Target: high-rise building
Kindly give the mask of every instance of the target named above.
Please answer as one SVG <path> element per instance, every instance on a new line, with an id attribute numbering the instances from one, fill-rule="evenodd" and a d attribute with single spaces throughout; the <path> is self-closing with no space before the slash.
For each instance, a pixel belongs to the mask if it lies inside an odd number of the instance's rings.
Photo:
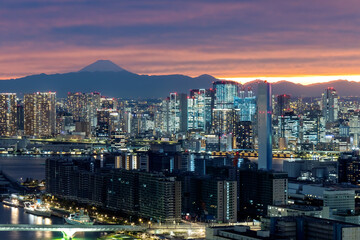
<path id="1" fill-rule="evenodd" d="M 242 121 L 254 121 L 255 116 L 256 112 L 256 97 L 252 95 L 252 91 L 249 90 L 248 92 L 248 96 L 246 98 L 243 93 L 242 95 L 241 93 L 241 97 L 235 97 L 234 102 L 234 107 L 235 109 L 239 109 L 240 113 L 239 112 L 240 117 L 239 120 Z"/>
<path id="2" fill-rule="evenodd" d="M 212 132 L 216 134 L 227 134 L 232 133 L 237 122 L 238 118 L 237 112 L 233 109 L 213 109 L 213 115 Z"/>
<path id="3" fill-rule="evenodd" d="M 319 141 L 320 143 L 320 135 L 321 129 L 325 129 L 324 128 L 321 124 L 321 115 L 315 114 L 304 114 L 302 117 L 302 125 L 300 131 L 301 129 L 301 142 L 304 143 L 310 143 L 314 145 L 315 146 Z"/>
<path id="4" fill-rule="evenodd" d="M 277 96 L 276 109 L 276 114 L 277 116 L 281 116 L 285 114 L 285 112 L 286 112 L 290 110 L 290 95 L 284 94 L 282 94 Z"/>
<path id="5" fill-rule="evenodd" d="M 14 93 L 0 93 L 0 135 L 3 136 L 13 136 L 17 134 L 17 128 L 18 130 L 17 121 L 17 105 L 16 94 Z"/>
<path id="6" fill-rule="evenodd" d="M 45 137 L 53 136 L 56 132 L 56 110 L 55 106 L 56 94 L 55 92 L 39 92 L 31 94 L 24 94 L 24 135 L 34 136 Z"/>
<path id="7" fill-rule="evenodd" d="M 209 132 L 211 125 L 212 120 L 213 98 L 213 93 L 212 89 L 194 89 L 190 91 L 190 95 L 188 99 L 187 110 L 188 114 L 188 121 L 187 125 L 189 130 L 201 130 L 205 132 Z"/>
<path id="8" fill-rule="evenodd" d="M 110 115 L 111 111 L 107 110 L 98 110 L 97 113 L 97 126 L 96 135 L 99 137 L 108 137 L 110 136 L 111 128 L 111 117 Z"/>
<path id="9" fill-rule="evenodd" d="M 170 222 L 168 223 L 179 222 L 181 219 L 181 182 L 174 179 L 174 177 L 165 177 L 161 174 L 155 173 L 148 173 L 140 172 L 139 175 L 138 185 L 139 197 L 139 215 L 149 218 L 153 218 L 158 220 L 162 222 Z"/>
<path id="10" fill-rule="evenodd" d="M 253 149 L 254 140 L 253 137 L 253 126 L 252 122 L 248 121 L 240 121 L 236 126 L 234 134 L 235 139 L 233 148 L 235 149 L 239 149 L 243 150 L 248 149 Z"/>
<path id="11" fill-rule="evenodd" d="M 338 96 L 335 89 L 332 87 L 330 87 L 326 89 L 322 95 L 322 100 L 321 105 L 322 109 L 322 113 L 325 119 L 326 124 L 327 123 L 334 122 L 338 120 L 338 112 L 339 108 L 338 101 Z"/>
<path id="12" fill-rule="evenodd" d="M 187 110 L 187 94 L 170 93 L 170 97 L 166 98 L 162 103 L 162 130 L 164 134 L 174 134 L 180 132 L 187 132 L 187 125 L 188 121 L 187 116 L 188 111 Z"/>
<path id="13" fill-rule="evenodd" d="M 88 93 L 86 94 L 87 100 L 87 117 L 86 121 L 90 123 L 90 126 L 92 129 L 96 127 L 97 125 L 97 110 L 100 109 L 100 93 L 94 92 L 90 93 Z"/>
<path id="14" fill-rule="evenodd" d="M 258 169 L 271 170 L 272 168 L 272 100 L 271 87 L 270 83 L 266 82 L 260 82 L 258 86 L 258 97 L 257 101 L 258 113 L 258 143 L 259 147 L 258 154 L 259 152 Z"/>
<path id="15" fill-rule="evenodd" d="M 81 122 L 86 121 L 87 117 L 87 97 L 84 93 L 80 93 L 79 92 L 75 93 L 68 93 L 67 100 L 68 110 L 72 115 L 75 122 Z"/>
<path id="16" fill-rule="evenodd" d="M 16 123 L 17 121 L 17 126 L 18 130 L 19 130 L 23 131 L 24 129 L 24 108 L 23 103 L 22 101 L 18 101 L 17 108 L 17 118 Z"/>
<path id="17" fill-rule="evenodd" d="M 172 133 L 178 133 L 176 132 L 180 131 L 180 104 L 177 93 L 170 93 L 169 104 L 169 116 L 168 114 L 169 120 L 168 119 L 169 127 L 169 132 Z"/>
<path id="18" fill-rule="evenodd" d="M 238 176 L 239 177 L 238 182 L 239 186 L 238 190 L 239 194 L 239 211 L 243 216 L 248 215 L 253 217 L 264 216 L 267 214 L 268 205 L 283 205 L 287 204 L 288 173 L 257 170 L 247 169 L 240 169 Z"/>
<path id="19" fill-rule="evenodd" d="M 68 110 L 71 114 L 73 117 L 74 122 L 89 122 L 92 129 L 96 127 L 97 123 L 97 110 L 100 109 L 100 94 L 96 92 L 91 92 L 93 93 L 68 93 L 67 102 Z M 104 103 L 105 106 L 109 105 Z"/>
<path id="20" fill-rule="evenodd" d="M 356 184 L 356 185 L 360 183 L 360 157 L 358 153 L 356 152 L 345 152 L 340 155 L 340 156 L 338 160 L 338 180 L 341 184 L 341 182 Z"/>
<path id="21" fill-rule="evenodd" d="M 221 222 L 237 222 L 237 182 L 235 181 L 224 180 L 212 179 L 204 179 L 199 180 L 198 192 L 200 189 L 200 202 L 203 203 L 203 209 L 209 217 L 213 217 L 216 221 Z"/>
<path id="22" fill-rule="evenodd" d="M 287 112 L 282 115 L 278 116 L 278 125 L 280 133 L 279 136 L 282 139 L 284 139 L 284 145 L 280 144 L 281 141 L 279 141 L 279 149 L 283 149 L 282 150 L 286 149 L 297 150 L 295 149 L 300 140 L 300 119 L 298 115 L 296 115 L 292 112 Z"/>
<path id="23" fill-rule="evenodd" d="M 215 108 L 218 109 L 230 109 L 234 108 L 234 103 L 235 97 L 239 97 L 240 88 L 240 84 L 236 82 L 232 81 L 217 81 L 213 83 L 213 87 L 215 91 Z"/>
<path id="24" fill-rule="evenodd" d="M 139 187 L 138 189 L 139 181 L 139 173 L 134 171 L 116 170 L 109 174 L 111 177 L 108 185 L 107 198 L 107 206 L 111 209 L 116 210 L 120 210 L 127 213 L 132 214 L 136 213 L 139 209 Z"/>

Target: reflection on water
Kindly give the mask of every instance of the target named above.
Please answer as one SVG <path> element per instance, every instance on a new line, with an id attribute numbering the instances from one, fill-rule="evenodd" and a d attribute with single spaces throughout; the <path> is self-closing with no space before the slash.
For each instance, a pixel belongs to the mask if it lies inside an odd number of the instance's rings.
<path id="1" fill-rule="evenodd" d="M 64 220 L 62 218 L 54 217 L 49 218 L 40 216 L 36 216 L 31 214 L 25 213 L 23 208 L 10 207 L 6 205 L 0 204 L 0 224 L 28 224 L 43 225 L 60 224 L 64 224 Z M 13 240 L 24 239 L 28 240 L 37 239 L 47 240 L 54 239 L 62 239 L 62 233 L 60 232 L 40 231 L 32 232 L 15 232 L 0 232 L 0 240 Z M 93 233 L 77 233 L 74 239 L 81 240 L 96 239 L 102 235 L 101 233 Z"/>
<path id="2" fill-rule="evenodd" d="M 37 239 L 52 239 L 52 232 L 46 231 L 47 232 L 43 231 L 37 231 L 39 232 L 35 232 L 35 235 Z"/>
<path id="3" fill-rule="evenodd" d="M 46 157 L 34 156 L 24 156 L 0 155 L 0 170 L 2 170 L 13 178 L 17 180 L 23 179 L 24 181 L 27 177 L 40 180 L 45 178 L 45 165 Z M 0 224 L 43 224 L 47 225 L 56 224 L 64 224 L 64 219 L 56 217 L 47 218 L 25 213 L 23 208 L 10 207 L 0 203 Z M 38 239 L 46 240 L 55 239 L 62 239 L 62 232 L 43 232 L 39 231 L 37 232 L 0 232 L 0 240 L 14 240 L 23 239 L 27 240 Z M 102 235 L 101 233 L 77 233 L 75 239 L 79 240 L 82 239 L 96 239 Z"/>
<path id="4" fill-rule="evenodd" d="M 19 209 L 15 207 L 9 207 L 11 210 L 11 224 L 19 224 Z"/>

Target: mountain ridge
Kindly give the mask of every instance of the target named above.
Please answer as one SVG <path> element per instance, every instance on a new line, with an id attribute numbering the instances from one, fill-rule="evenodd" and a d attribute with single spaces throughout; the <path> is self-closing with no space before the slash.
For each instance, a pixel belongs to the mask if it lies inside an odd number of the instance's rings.
<path id="1" fill-rule="evenodd" d="M 212 82 L 225 79 L 218 79 L 208 74 L 203 74 L 196 77 L 192 77 L 180 74 L 160 75 L 141 75 L 130 72 L 108 60 L 99 60 L 76 72 L 48 74 L 44 73 L 0 81 L 0 87 L 2 92 L 15 92 L 20 94 L 42 91 L 56 91 L 60 97 L 65 97 L 68 92 L 88 92 L 97 91 L 107 96 L 127 98 L 163 98 L 169 95 L 170 92 L 182 92 L 188 94 L 190 89 L 207 88 L 212 88 Z M 358 96 L 360 92 L 360 82 L 344 80 L 337 80 L 321 83 L 314 83 L 307 85 L 303 85 L 299 83 L 295 83 L 285 80 L 277 82 L 272 83 L 273 94 L 289 94 L 295 97 L 320 97 L 327 87 L 334 87 L 337 91 L 339 96 Z M 251 87 L 256 94 L 258 82 L 262 80 L 257 79 L 243 84 L 244 88 Z"/>
<path id="2" fill-rule="evenodd" d="M 97 61 L 86 66 L 80 70 L 78 71 L 81 72 L 117 72 L 126 71 L 126 70 L 109 60 L 97 60 Z"/>

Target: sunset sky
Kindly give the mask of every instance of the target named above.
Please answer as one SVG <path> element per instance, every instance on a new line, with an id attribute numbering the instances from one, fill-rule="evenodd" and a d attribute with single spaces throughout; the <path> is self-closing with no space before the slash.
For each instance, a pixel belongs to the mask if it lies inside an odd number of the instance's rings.
<path id="1" fill-rule="evenodd" d="M 109 59 L 127 70 L 141 74 L 171 74 L 176 73 L 194 76 L 206 73 L 219 78 L 234 79 L 242 82 L 260 78 L 272 81 L 287 80 L 306 84 L 311 82 L 344 79 L 360 81 L 360 0 L 311 0 L 306 1 L 250 0 L 181 0 L 96 0 L 92 1 L 80 0 L 0 0 L 0 79 L 14 78 L 38 73 L 61 73 L 75 71 L 99 59 Z"/>

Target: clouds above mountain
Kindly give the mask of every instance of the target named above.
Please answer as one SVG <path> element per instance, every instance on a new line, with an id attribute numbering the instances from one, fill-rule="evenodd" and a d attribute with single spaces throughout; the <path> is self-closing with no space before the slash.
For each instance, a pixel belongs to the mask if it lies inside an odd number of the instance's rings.
<path id="1" fill-rule="evenodd" d="M 330 0 L 300 1 L 258 1 L 226 0 L 222 1 L 206 0 L 183 1 L 165 0 L 121 0 L 88 1 L 84 0 L 55 0 L 51 1 L 39 0 L 3 0 L 0 4 L 0 79 L 44 72 L 50 73 L 72 71 L 99 58 L 112 59 L 131 71 L 150 74 L 182 73 L 192 75 L 207 73 L 220 77 L 229 77 L 323 75 L 360 74 L 360 47 L 358 41 L 360 34 L 360 2 L 353 0 L 346 1 Z"/>

